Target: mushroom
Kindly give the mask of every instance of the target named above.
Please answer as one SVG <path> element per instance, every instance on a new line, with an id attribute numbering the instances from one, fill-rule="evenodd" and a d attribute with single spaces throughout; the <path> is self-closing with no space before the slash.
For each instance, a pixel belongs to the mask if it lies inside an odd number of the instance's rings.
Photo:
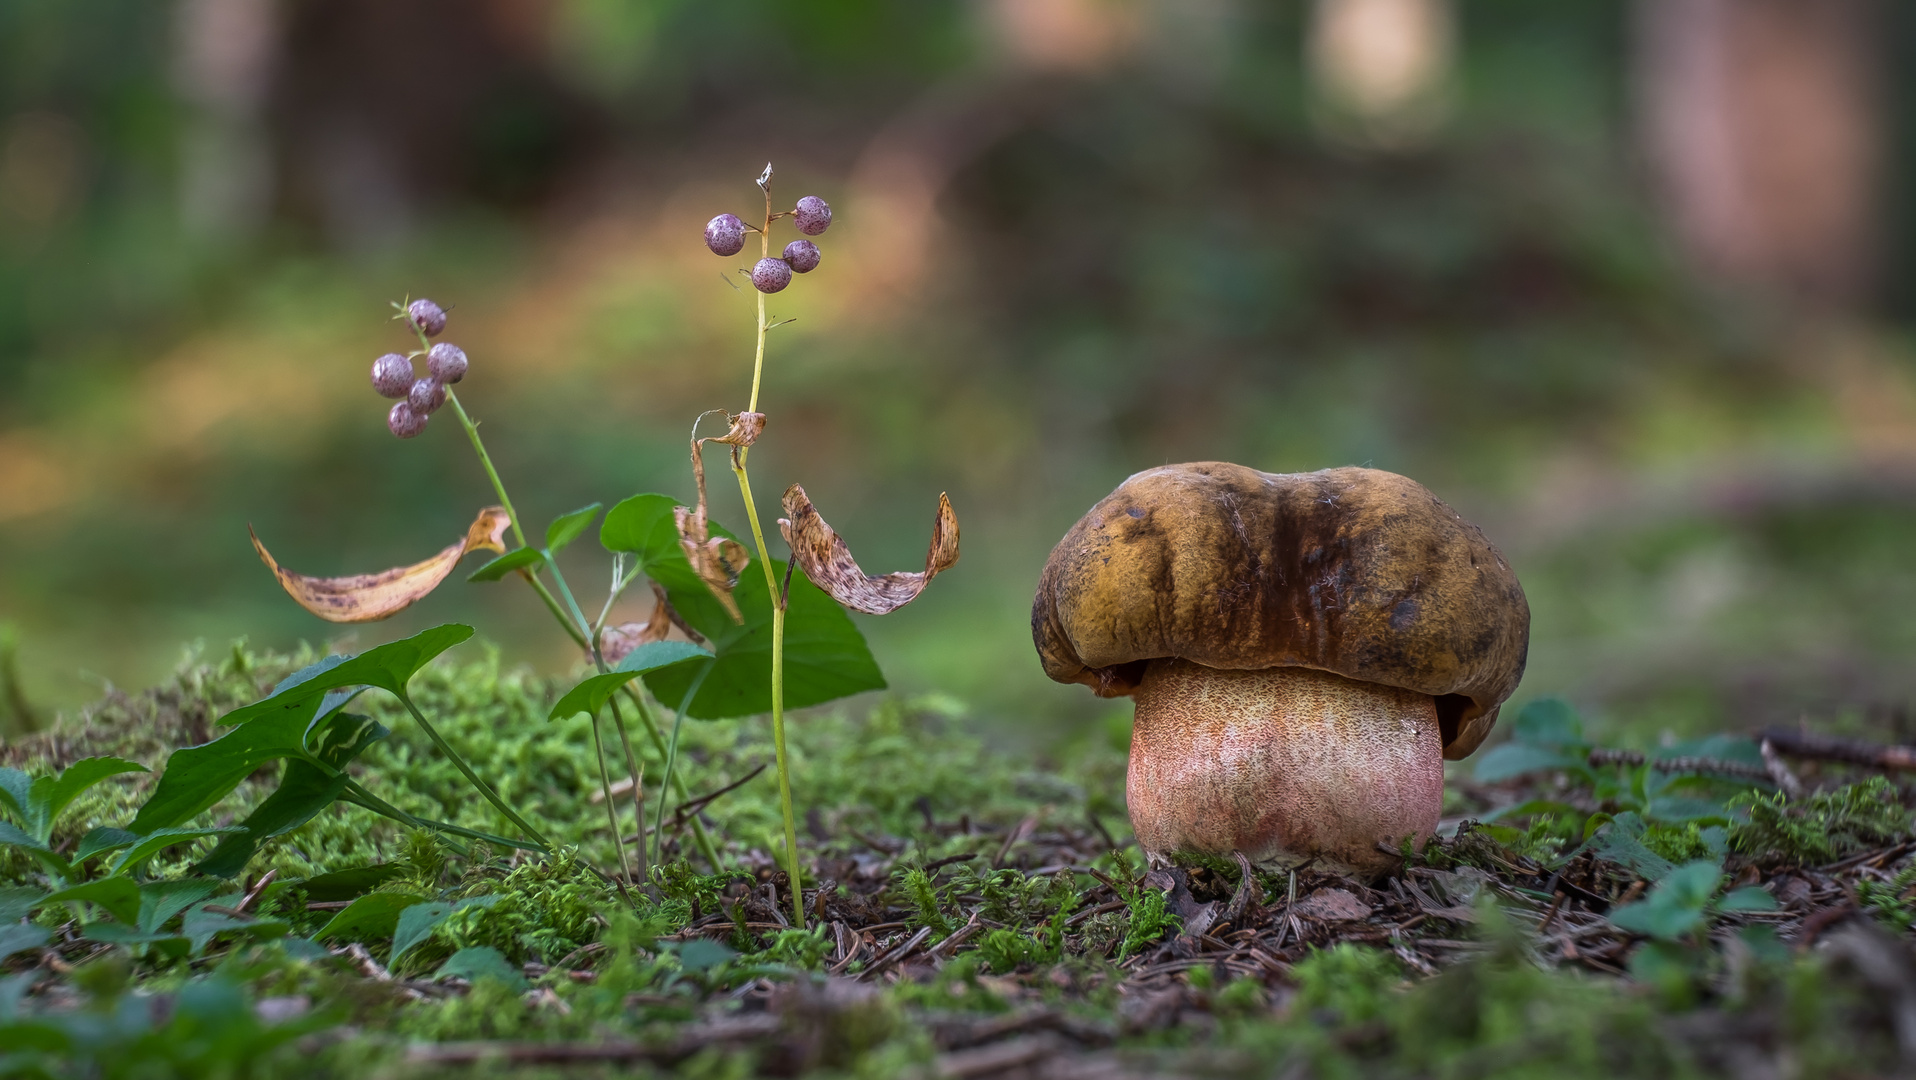
<path id="1" fill-rule="evenodd" d="M 1477 749 L 1523 675 L 1530 611 L 1514 572 L 1481 533 L 1416 481 L 1367 467 L 1275 475 L 1224 462 L 1162 466 L 1130 477 L 1082 518 L 1051 552 L 1033 601 L 1032 634 L 1046 674 L 1056 682 L 1088 684 L 1100 697 L 1134 696 L 1136 704 L 1126 793 L 1135 834 L 1149 858 L 1161 862 L 1180 852 L 1243 856 L 1266 865 L 1316 864 L 1348 872 L 1373 873 L 1389 867 L 1405 840 L 1420 849 L 1439 823 L 1443 794 L 1443 759 L 1461 759 Z"/>

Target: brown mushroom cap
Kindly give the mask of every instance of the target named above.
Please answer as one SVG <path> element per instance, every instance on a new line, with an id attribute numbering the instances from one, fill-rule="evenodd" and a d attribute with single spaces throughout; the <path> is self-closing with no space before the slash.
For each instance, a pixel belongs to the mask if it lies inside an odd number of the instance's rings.
<path id="1" fill-rule="evenodd" d="M 1104 697 L 1131 694 L 1151 659 L 1176 657 L 1217 669 L 1248 670 L 1292 666 L 1320 669 L 1360 681 L 1409 689 L 1436 698 L 1445 758 L 1464 758 L 1481 743 L 1524 672 L 1530 611 L 1514 572 L 1481 532 L 1418 483 L 1394 473 L 1350 466 L 1300 474 L 1271 474 L 1228 463 L 1204 462 L 1160 467 L 1133 475 L 1087 513 L 1054 548 L 1042 575 L 1032 611 L 1033 637 L 1047 675 L 1058 682 L 1087 684 Z"/>

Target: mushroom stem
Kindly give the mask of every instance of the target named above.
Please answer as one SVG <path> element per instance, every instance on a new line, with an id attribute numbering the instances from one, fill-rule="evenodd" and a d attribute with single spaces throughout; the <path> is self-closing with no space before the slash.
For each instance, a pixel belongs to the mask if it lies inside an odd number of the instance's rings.
<path id="1" fill-rule="evenodd" d="M 1187 851 L 1225 857 L 1238 852 L 1256 862 L 1291 866 L 1313 858 L 1329 868 L 1368 874 L 1386 869 L 1395 862 L 1376 846 L 1396 847 L 1407 837 L 1419 848 L 1433 832 L 1441 815 L 1444 780 L 1439 722 L 1433 697 L 1411 690 L 1356 681 L 1315 669 L 1218 670 L 1180 659 L 1151 660 L 1138 687 L 1127 788 L 1130 815 L 1141 847 L 1156 859 Z"/>

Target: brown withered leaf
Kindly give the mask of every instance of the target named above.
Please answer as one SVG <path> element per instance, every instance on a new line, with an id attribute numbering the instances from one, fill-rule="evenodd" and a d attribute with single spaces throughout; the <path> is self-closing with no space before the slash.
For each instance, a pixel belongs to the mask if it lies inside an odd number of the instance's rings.
<path id="1" fill-rule="evenodd" d="M 390 617 L 431 593 L 450 573 L 464 555 L 477 549 L 505 553 L 502 536 L 511 520 L 502 506 L 482 509 L 463 538 L 423 562 L 370 574 L 325 578 L 298 574 L 280 567 L 249 526 L 249 534 L 260 559 L 271 570 L 287 593 L 305 609 L 326 621 L 345 623 L 374 622 Z"/>
<path id="2" fill-rule="evenodd" d="M 655 597 L 654 609 L 646 621 L 625 623 L 618 626 L 602 629 L 600 638 L 601 654 L 607 665 L 616 664 L 641 645 L 665 640 L 675 625 L 696 643 L 705 643 L 702 635 L 687 625 L 672 606 L 663 587 L 652 581 L 651 587 Z"/>
<path id="3" fill-rule="evenodd" d="M 793 484 L 786 492 L 782 501 L 789 518 L 779 520 L 780 529 L 793 552 L 793 559 L 812 582 L 845 607 L 875 616 L 888 613 L 914 600 L 937 574 L 953 566 L 959 559 L 959 528 L 947 494 L 941 493 L 924 572 L 898 572 L 877 576 L 863 573 L 844 542 L 817 512 L 801 485 Z"/>
<path id="4" fill-rule="evenodd" d="M 731 538 L 710 536 L 702 447 L 706 441 L 715 441 L 732 446 L 734 455 L 742 448 L 753 444 L 765 427 L 765 414 L 749 412 L 728 416 L 729 430 L 725 436 L 692 439 L 691 454 L 697 490 L 696 508 L 675 507 L 675 519 L 680 545 L 695 572 L 727 609 L 734 622 L 742 624 L 744 619 L 732 594 L 744 569 L 750 562 L 749 554 L 741 543 Z"/>

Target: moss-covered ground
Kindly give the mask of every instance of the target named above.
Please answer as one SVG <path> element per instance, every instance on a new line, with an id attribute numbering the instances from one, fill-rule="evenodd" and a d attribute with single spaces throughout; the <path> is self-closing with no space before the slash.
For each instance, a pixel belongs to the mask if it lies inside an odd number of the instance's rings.
<path id="1" fill-rule="evenodd" d="M 1916 1070 L 1915 850 L 1902 791 L 1878 774 L 1798 763 L 1807 792 L 1790 799 L 1750 766 L 1753 744 L 1722 738 L 1683 759 L 1553 758 L 1548 714 L 1523 720 L 1498 782 L 1455 781 L 1443 837 L 1376 882 L 1201 861 L 1156 870 L 1141 865 L 1124 823 L 1122 741 L 1100 730 L 1043 763 L 996 753 L 969 737 L 955 702 L 891 698 L 801 715 L 792 727 L 808 928 L 789 926 L 790 883 L 773 864 L 780 824 L 765 723 L 686 723 L 679 762 L 694 797 L 734 785 L 698 811 L 722 865 L 708 866 L 671 813 L 652 890 L 623 889 L 594 872 L 618 867 L 585 719 L 546 722 L 558 686 L 476 649 L 419 675 L 414 700 L 506 799 L 570 846 L 550 857 L 450 844 L 344 803 L 268 844 L 213 900 L 221 928 L 189 950 L 90 936 L 88 903 L 48 904 L 29 917 L 48 940 L 10 955 L 0 973 L 0 1074 L 101 1076 L 746 1075 L 1451 1077 L 1884 1076 Z M 145 694 L 114 694 L 54 731 L 9 741 L 4 763 L 39 775 L 90 755 L 117 754 L 159 769 L 171 748 L 206 741 L 221 713 L 255 699 L 310 657 L 256 656 L 238 647 Z M 353 765 L 359 783 L 411 813 L 493 833 L 512 832 L 393 702 L 359 703 L 394 732 Z M 92 828 L 125 824 L 153 779 L 133 773 L 89 788 L 56 823 L 52 847 L 69 852 Z M 435 920 L 338 926 L 339 912 L 371 895 L 392 910 L 434 904 Z M 204 817 L 212 825 L 239 821 L 274 785 L 270 766 Z M 0 890 L 45 887 L 42 866 L 16 847 L 0 848 Z M 149 863 L 148 878 L 182 878 L 209 840 Z M 641 739 L 650 776 L 662 763 Z"/>

